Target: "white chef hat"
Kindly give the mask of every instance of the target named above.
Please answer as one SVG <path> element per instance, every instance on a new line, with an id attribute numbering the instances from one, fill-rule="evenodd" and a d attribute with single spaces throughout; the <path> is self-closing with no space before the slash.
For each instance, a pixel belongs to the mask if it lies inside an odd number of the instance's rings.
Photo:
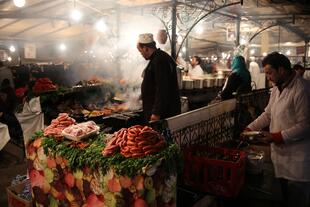
<path id="1" fill-rule="evenodd" d="M 154 34 L 148 33 L 143 33 L 145 34 L 140 34 L 139 36 L 138 43 L 146 44 L 154 42 L 153 35 Z"/>

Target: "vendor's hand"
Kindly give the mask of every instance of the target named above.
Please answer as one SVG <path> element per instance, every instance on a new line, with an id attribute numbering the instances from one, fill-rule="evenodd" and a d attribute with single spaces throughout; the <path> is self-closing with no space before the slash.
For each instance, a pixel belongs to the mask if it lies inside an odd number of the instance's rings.
<path id="1" fill-rule="evenodd" d="M 253 131 L 249 128 L 245 128 L 241 134 L 240 135 L 240 140 L 243 140 L 244 141 L 248 139 L 248 138 L 245 134 L 244 136 L 244 132 L 246 132 Z"/>
<path id="2" fill-rule="evenodd" d="M 262 136 L 259 137 L 258 140 L 264 143 L 269 144 L 271 143 L 273 139 L 272 140 L 272 136 L 271 133 L 270 133 L 266 131 L 261 131 L 262 135 Z"/>
<path id="3" fill-rule="evenodd" d="M 160 120 L 160 116 L 155 114 L 152 114 L 150 118 L 150 122 L 152 122 L 159 121 Z"/>

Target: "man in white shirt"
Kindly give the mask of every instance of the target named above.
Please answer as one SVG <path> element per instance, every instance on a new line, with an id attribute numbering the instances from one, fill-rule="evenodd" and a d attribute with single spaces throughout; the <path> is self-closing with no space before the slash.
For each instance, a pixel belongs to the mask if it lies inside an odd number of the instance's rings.
<path id="1" fill-rule="evenodd" d="M 204 73 L 200 65 L 201 61 L 201 58 L 197 56 L 193 56 L 191 59 L 191 66 L 193 66 L 189 69 L 188 74 L 191 78 L 197 78 L 203 75 Z"/>
<path id="2" fill-rule="evenodd" d="M 263 131 L 262 141 L 271 143 L 271 157 L 275 171 L 275 175 L 280 181 L 286 206 L 303 207 L 309 207 L 310 189 L 310 98 L 310 91 L 309 86 L 304 79 L 299 76 L 291 67 L 291 63 L 287 57 L 281 54 L 275 52 L 266 56 L 262 61 L 265 72 L 267 78 L 275 84 L 272 90 L 269 102 L 263 113 L 248 126 L 247 130 L 261 130 L 269 125 L 269 132 Z"/>

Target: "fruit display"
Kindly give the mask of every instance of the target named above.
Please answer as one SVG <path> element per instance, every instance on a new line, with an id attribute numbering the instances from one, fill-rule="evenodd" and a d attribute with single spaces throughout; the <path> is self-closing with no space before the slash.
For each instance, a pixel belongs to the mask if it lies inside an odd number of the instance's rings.
<path id="1" fill-rule="evenodd" d="M 95 138 L 94 137 L 78 142 L 65 139 L 60 141 L 50 136 L 46 137 L 42 132 L 37 132 L 27 146 L 28 170 L 32 188 L 33 202 L 36 206 L 70 206 L 93 207 L 129 207 L 176 206 L 176 175 L 177 169 L 176 164 L 179 159 L 180 152 L 178 146 L 165 144 L 158 152 L 150 155 L 138 158 L 126 158 L 119 152 L 115 152 L 114 155 L 106 156 L 102 156 L 102 151 L 111 140 L 107 142 L 107 138 L 120 135 L 120 132 L 113 135 L 109 135 L 101 133 Z M 139 128 L 144 131 L 151 131 L 151 129 L 136 126 L 130 129 L 135 129 Z"/>
<path id="2" fill-rule="evenodd" d="M 41 93 L 49 91 L 53 91 L 56 90 L 56 84 L 55 86 L 49 78 L 40 78 L 38 79 L 37 79 L 33 87 L 32 88 L 33 92 L 36 93 Z"/>

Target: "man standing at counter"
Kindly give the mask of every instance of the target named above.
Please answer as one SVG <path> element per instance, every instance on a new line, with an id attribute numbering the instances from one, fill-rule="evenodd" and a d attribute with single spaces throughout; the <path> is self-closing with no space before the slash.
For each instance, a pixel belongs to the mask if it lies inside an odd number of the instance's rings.
<path id="1" fill-rule="evenodd" d="M 153 38 L 153 35 L 149 33 L 139 34 L 139 39 L 137 45 L 138 50 L 145 59 L 150 61 L 149 62 L 143 73 L 143 79 L 141 87 L 141 93 L 143 109 L 146 121 L 156 121 L 179 114 L 181 110 L 180 98 L 178 85 L 176 69 L 176 64 L 172 57 L 165 52 L 156 47 L 156 44 Z"/>
<path id="2" fill-rule="evenodd" d="M 260 130 L 269 125 L 269 132 L 264 131 L 261 140 L 271 144 L 271 157 L 275 171 L 275 175 L 280 181 L 285 202 L 289 206 L 300 206 L 309 207 L 310 185 L 310 139 L 309 135 L 310 131 L 310 100 L 309 87 L 303 79 L 291 68 L 291 64 L 288 58 L 281 54 L 274 52 L 265 57 L 262 62 L 265 72 L 267 78 L 275 84 L 272 90 L 269 102 L 263 113 L 248 126 L 248 130 Z"/>
<path id="3" fill-rule="evenodd" d="M 189 69 L 188 74 L 191 78 L 198 78 L 204 75 L 203 69 L 202 69 L 200 65 L 201 63 L 201 58 L 197 56 L 193 56 L 190 63 L 192 67 Z"/>

